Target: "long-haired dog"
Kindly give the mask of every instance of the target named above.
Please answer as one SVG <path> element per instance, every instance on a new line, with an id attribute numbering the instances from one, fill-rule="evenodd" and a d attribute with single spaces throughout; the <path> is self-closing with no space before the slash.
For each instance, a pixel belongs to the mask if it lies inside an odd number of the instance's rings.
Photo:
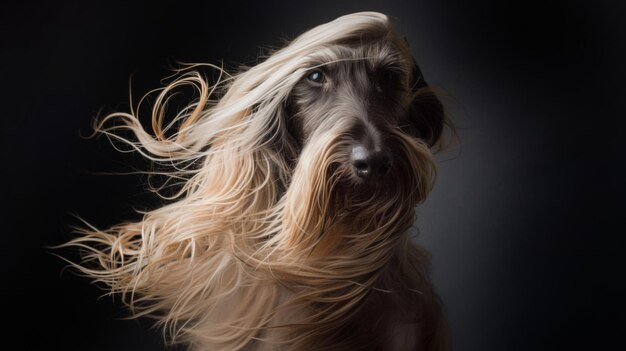
<path id="1" fill-rule="evenodd" d="M 255 66 L 231 76 L 219 68 L 221 78 L 212 85 L 194 69 L 187 69 L 157 94 L 152 110 L 152 129 L 142 125 L 135 110 L 108 115 L 96 124 L 96 130 L 124 143 L 153 162 L 170 167 L 165 175 L 179 185 L 162 207 L 144 213 L 140 221 L 123 223 L 104 230 L 87 225 L 67 246 L 81 249 L 83 262 L 73 264 L 78 270 L 120 294 L 136 316 L 149 315 L 157 318 L 172 341 L 187 344 L 192 350 L 446 350 L 451 347 L 448 327 L 428 277 L 428 256 L 411 241 L 409 230 L 414 222 L 416 206 L 426 198 L 434 182 L 436 166 L 433 154 L 446 123 L 441 103 L 425 82 L 404 38 L 393 29 L 385 15 L 368 12 L 348 15 L 309 30 Z M 174 90 L 191 85 L 200 96 L 172 117 L 166 118 L 166 105 Z"/>

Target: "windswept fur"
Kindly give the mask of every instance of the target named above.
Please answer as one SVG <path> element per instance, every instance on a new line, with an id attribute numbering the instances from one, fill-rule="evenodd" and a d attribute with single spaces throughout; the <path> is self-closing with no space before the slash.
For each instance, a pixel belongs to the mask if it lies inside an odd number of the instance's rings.
<path id="1" fill-rule="evenodd" d="M 414 207 L 426 198 L 435 179 L 436 166 L 431 150 L 440 136 L 444 118 L 435 114 L 442 107 L 421 78 L 405 41 L 392 29 L 385 15 L 370 12 L 348 15 L 308 31 L 258 65 L 232 76 L 218 68 L 221 80 L 212 86 L 193 67 L 183 70 L 178 78 L 160 91 L 152 111 L 152 132 L 143 129 L 135 111 L 108 115 L 96 125 L 96 131 L 131 146 L 148 159 L 172 169 L 166 175 L 181 186 L 166 205 L 145 213 L 140 221 L 123 223 L 104 230 L 89 226 L 65 246 L 80 248 L 84 262 L 74 265 L 80 272 L 108 286 L 111 293 L 119 293 L 137 316 L 148 315 L 156 317 L 173 341 L 187 343 L 193 350 L 403 350 L 407 349 L 438 350 L 449 349 L 449 338 L 445 322 L 427 276 L 428 259 L 406 234 L 415 219 Z M 307 106 L 314 100 L 301 85 L 310 70 L 346 61 L 350 64 L 386 64 L 389 59 L 398 73 L 400 92 L 380 107 L 381 114 L 402 116 L 376 126 L 356 121 L 360 112 L 377 106 L 355 104 L 346 96 L 345 105 L 328 103 L 323 121 L 310 117 L 317 112 Z M 360 183 L 345 165 L 357 123 L 379 132 L 394 158 L 392 169 L 382 184 Z M 187 85 L 198 91 L 200 97 L 166 124 L 165 107 L 172 91 Z M 132 138 L 121 137 L 130 130 Z"/>

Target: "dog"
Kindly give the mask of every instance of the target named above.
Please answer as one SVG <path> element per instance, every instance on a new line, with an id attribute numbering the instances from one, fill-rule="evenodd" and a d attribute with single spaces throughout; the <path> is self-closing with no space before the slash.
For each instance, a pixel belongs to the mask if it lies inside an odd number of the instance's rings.
<path id="1" fill-rule="evenodd" d="M 411 241 L 410 229 L 416 218 L 415 207 L 426 199 L 436 176 L 435 153 L 449 124 L 440 100 L 426 82 L 405 40 L 392 26 L 387 16 L 373 11 L 346 15 L 307 31 L 254 66 L 232 75 L 217 67 L 221 77 L 211 85 L 194 65 L 181 70 L 176 79 L 160 90 L 152 108 L 152 130 L 141 123 L 136 110 L 114 113 L 96 121 L 95 131 L 121 142 L 160 166 L 153 172 L 167 177 L 168 194 L 162 207 L 141 213 L 142 219 L 102 229 L 86 224 L 76 229 L 77 235 L 64 246 L 79 249 L 82 261 L 71 264 L 81 273 L 105 285 L 110 294 L 120 294 L 135 316 L 154 316 L 172 343 L 181 343 L 194 350 L 451 350 L 451 334 L 428 275 L 429 258 L 425 251 Z M 193 87 L 199 97 L 168 120 L 166 106 L 175 89 Z"/>

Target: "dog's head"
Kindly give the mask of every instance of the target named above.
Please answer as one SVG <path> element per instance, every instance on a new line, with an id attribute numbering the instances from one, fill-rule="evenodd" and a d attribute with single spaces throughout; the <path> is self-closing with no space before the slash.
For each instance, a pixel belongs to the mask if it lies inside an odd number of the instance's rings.
<path id="1" fill-rule="evenodd" d="M 325 45 L 308 56 L 310 68 L 305 71 L 303 76 L 295 85 L 286 103 L 288 133 L 300 150 L 313 139 L 324 133 L 339 133 L 346 148 L 337 151 L 341 154 L 340 166 L 354 184 L 381 184 L 393 169 L 394 158 L 401 156 L 394 153 L 393 141 L 395 133 L 404 133 L 431 146 L 437 142 L 443 128 L 444 119 L 442 106 L 428 87 L 416 62 L 412 58 L 404 41 L 399 40 L 395 32 L 383 27 L 353 38 Z"/>
<path id="2" fill-rule="evenodd" d="M 376 13 L 359 13 L 342 17 L 306 32 L 263 62 L 244 74 L 257 77 L 263 75 L 276 86 L 285 86 L 284 91 L 271 97 L 278 97 L 277 112 L 263 122 L 271 137 L 291 168 L 290 187 L 299 201 L 306 201 L 308 193 L 312 205 L 328 197 L 328 202 L 321 205 L 326 214 L 366 212 L 371 216 L 381 211 L 394 212 L 400 216 L 412 219 L 408 214 L 418 202 L 424 200 L 432 185 L 435 169 L 431 150 L 440 138 L 445 122 L 443 107 L 426 82 L 404 38 L 393 29 L 386 16 Z"/>

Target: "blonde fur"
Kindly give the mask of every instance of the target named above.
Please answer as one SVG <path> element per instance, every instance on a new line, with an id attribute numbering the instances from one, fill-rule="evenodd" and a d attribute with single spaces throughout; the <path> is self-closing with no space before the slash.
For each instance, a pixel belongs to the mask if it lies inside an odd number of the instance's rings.
<path id="1" fill-rule="evenodd" d="M 83 274 L 107 286 L 111 294 L 120 294 L 136 316 L 153 316 L 163 327 L 172 342 L 186 343 L 194 350 L 274 350 L 373 349 L 378 341 L 343 338 L 367 314 L 368 304 L 381 300 L 415 301 L 421 320 L 402 322 L 384 338 L 400 342 L 417 338 L 400 327 L 414 323 L 429 324 L 419 337 L 431 341 L 420 343 L 433 350 L 449 348 L 445 320 L 437 313 L 438 305 L 427 276 L 427 256 L 412 243 L 407 232 L 415 219 L 414 207 L 426 198 L 435 178 L 436 166 L 429 145 L 398 130 L 392 131 L 399 152 L 408 155 L 411 162 L 397 162 L 387 188 L 356 196 L 344 196 L 338 185 L 344 175 L 336 170 L 338 149 L 345 145 L 344 124 L 330 125 L 309 137 L 306 145 L 298 152 L 281 139 L 285 122 L 281 112 L 294 85 L 312 68 L 313 59 L 334 43 L 341 43 L 371 35 L 382 35 L 399 48 L 408 71 L 411 58 L 407 45 L 391 27 L 385 15 L 369 12 L 344 16 L 306 32 L 256 66 L 232 76 L 214 65 L 221 77 L 211 85 L 191 66 L 180 71 L 178 78 L 159 91 L 153 106 L 151 132 L 141 125 L 138 111 L 112 113 L 95 124 L 95 131 L 123 143 L 150 160 L 171 170 L 164 174 L 179 187 L 164 206 L 144 213 L 140 221 L 123 223 L 103 230 L 90 225 L 77 229 L 78 236 L 64 246 L 81 250 L 83 261 L 72 265 Z M 193 87 L 200 97 L 168 121 L 166 105 L 173 91 L 182 87 Z M 129 131 L 133 138 L 121 137 Z"/>

